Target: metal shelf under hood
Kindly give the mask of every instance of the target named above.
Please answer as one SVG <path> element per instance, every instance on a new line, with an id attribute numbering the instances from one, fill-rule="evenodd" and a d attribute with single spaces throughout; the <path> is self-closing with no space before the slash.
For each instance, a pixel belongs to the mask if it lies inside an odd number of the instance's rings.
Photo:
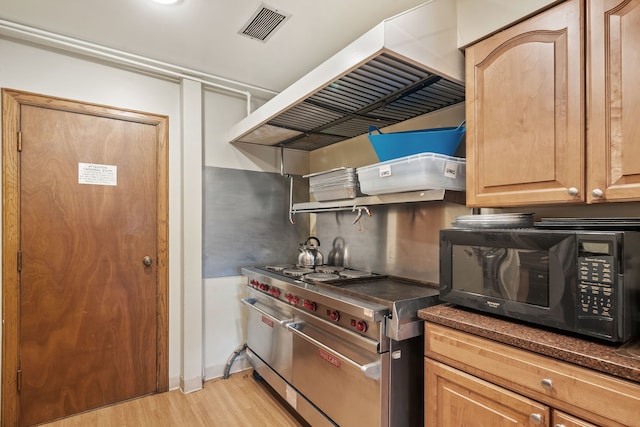
<path id="1" fill-rule="evenodd" d="M 457 46 L 456 18 L 455 3 L 447 0 L 433 0 L 384 21 L 286 89 L 233 127 L 227 135 L 227 141 L 271 145 L 282 145 L 288 148 L 310 151 L 367 133 L 369 126 L 383 127 L 404 121 L 464 101 L 464 56 Z"/>

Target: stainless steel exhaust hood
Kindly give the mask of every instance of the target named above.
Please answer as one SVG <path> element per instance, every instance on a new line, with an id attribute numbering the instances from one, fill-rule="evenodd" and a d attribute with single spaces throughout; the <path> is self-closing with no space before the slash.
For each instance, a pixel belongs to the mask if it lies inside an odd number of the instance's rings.
<path id="1" fill-rule="evenodd" d="M 276 96 L 231 128 L 226 137 L 227 141 L 268 145 L 282 145 L 287 148 L 310 151 L 366 133 L 371 125 L 381 128 L 464 101 L 464 56 L 457 47 L 456 2 L 452 0 L 432 0 L 387 20 L 379 24 Z"/>

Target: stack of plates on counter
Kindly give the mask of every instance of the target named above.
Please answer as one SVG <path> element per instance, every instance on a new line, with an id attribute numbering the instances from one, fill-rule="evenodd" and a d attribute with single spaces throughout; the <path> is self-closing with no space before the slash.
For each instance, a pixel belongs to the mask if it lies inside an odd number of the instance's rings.
<path id="1" fill-rule="evenodd" d="M 355 198 L 358 194 L 359 187 L 355 168 L 343 167 L 307 175 L 304 175 L 303 178 L 309 178 L 309 186 L 310 192 L 314 197 L 316 201 L 323 201 Z"/>
<path id="2" fill-rule="evenodd" d="M 533 214 L 529 213 L 507 213 L 503 214 L 470 215 L 458 216 L 452 224 L 454 228 L 475 229 L 483 229 L 506 228 L 510 229 L 515 228 L 529 228 L 533 227 Z"/>

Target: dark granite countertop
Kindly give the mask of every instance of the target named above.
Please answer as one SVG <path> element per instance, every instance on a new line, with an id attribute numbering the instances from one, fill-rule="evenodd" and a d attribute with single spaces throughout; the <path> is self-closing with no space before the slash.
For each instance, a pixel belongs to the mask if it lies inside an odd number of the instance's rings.
<path id="1" fill-rule="evenodd" d="M 482 314 L 446 303 L 419 310 L 418 314 L 420 318 L 428 321 L 499 342 L 588 368 L 618 377 L 640 383 L 640 339 L 631 341 L 621 345 L 612 345 L 580 338 L 570 335 L 553 332 L 547 329 L 530 326 L 517 322 Z"/>

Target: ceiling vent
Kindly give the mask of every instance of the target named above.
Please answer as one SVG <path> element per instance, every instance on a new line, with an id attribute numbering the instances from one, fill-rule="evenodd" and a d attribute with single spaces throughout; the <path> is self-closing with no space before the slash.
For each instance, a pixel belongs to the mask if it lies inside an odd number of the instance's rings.
<path id="1" fill-rule="evenodd" d="M 238 33 L 254 39 L 266 42 L 275 32 L 279 28 L 291 17 L 291 14 L 286 12 L 281 11 L 262 3 L 256 10 L 241 29 Z"/>

